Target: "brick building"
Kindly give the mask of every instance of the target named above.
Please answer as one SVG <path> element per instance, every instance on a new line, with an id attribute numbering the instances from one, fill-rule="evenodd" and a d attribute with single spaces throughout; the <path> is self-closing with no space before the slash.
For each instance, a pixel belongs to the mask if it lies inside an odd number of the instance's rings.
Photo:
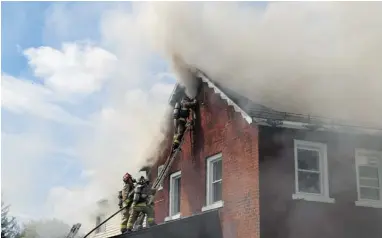
<path id="1" fill-rule="evenodd" d="M 194 137 L 195 144 L 192 149 L 191 139 L 187 134 L 180 154 L 172 166 L 170 172 L 156 196 L 155 203 L 156 220 L 158 224 L 163 224 L 129 236 L 140 237 L 151 237 L 154 233 L 157 237 L 250 238 L 313 238 L 317 237 L 334 238 L 381 238 L 382 231 L 382 130 L 336 125 L 325 119 L 313 119 L 307 116 L 283 113 L 258 105 L 239 95 L 214 83 L 204 75 L 200 74 L 201 86 L 198 96 L 197 120 Z M 151 169 L 150 176 L 153 181 L 164 164 L 171 146 L 169 139 L 164 155 Z M 184 93 L 181 87 L 177 86 L 169 102 L 173 105 Z"/>

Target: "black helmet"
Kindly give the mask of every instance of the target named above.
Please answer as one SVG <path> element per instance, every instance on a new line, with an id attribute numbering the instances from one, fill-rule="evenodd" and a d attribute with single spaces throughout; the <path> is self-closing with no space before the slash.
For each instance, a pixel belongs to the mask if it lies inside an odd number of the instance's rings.
<path id="1" fill-rule="evenodd" d="M 139 183 L 142 184 L 149 184 L 149 180 L 147 179 L 143 176 L 142 175 L 139 179 Z"/>
<path id="2" fill-rule="evenodd" d="M 187 95 L 185 94 L 183 98 L 183 99 L 187 101 L 191 101 L 191 98 Z"/>

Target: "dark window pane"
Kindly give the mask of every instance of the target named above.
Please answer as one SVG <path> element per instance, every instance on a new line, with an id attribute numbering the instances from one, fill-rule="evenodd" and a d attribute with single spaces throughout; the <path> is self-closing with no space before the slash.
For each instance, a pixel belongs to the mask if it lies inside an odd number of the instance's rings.
<path id="1" fill-rule="evenodd" d="M 360 178 L 360 182 L 359 180 L 361 186 L 372 187 L 380 188 L 379 187 L 379 183 L 378 179 L 361 178 Z"/>
<path id="2" fill-rule="evenodd" d="M 317 151 L 308 150 L 298 149 L 298 158 L 298 167 L 299 169 L 308 170 L 319 171 L 320 167 L 319 166 L 319 152 Z"/>
<path id="3" fill-rule="evenodd" d="M 373 178 L 378 179 L 378 168 L 369 166 L 359 166 L 359 175 L 360 177 L 369 178 Z"/>
<path id="4" fill-rule="evenodd" d="M 367 188 L 361 187 L 360 190 L 360 198 L 362 199 L 379 200 L 380 200 L 380 190 L 378 189 L 371 188 Z"/>
<path id="5" fill-rule="evenodd" d="M 222 177 L 222 160 L 218 160 L 220 161 L 217 161 L 212 164 L 213 168 L 213 181 L 220 180 Z"/>
<path id="6" fill-rule="evenodd" d="M 321 192 L 320 174 L 319 173 L 309 172 L 298 171 L 298 191 L 300 192 L 311 193 L 320 194 Z"/>
<path id="7" fill-rule="evenodd" d="M 222 185 L 221 181 L 219 182 L 213 183 L 212 185 L 213 189 L 213 193 L 212 202 L 216 202 L 222 200 Z"/>

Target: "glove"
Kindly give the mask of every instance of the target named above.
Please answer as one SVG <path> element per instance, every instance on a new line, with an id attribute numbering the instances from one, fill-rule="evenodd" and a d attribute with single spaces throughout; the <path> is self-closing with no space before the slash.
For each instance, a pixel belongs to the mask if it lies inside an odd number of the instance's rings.
<path id="1" fill-rule="evenodd" d="M 121 199 L 118 204 L 120 209 L 121 208 L 123 207 L 123 203 Z"/>

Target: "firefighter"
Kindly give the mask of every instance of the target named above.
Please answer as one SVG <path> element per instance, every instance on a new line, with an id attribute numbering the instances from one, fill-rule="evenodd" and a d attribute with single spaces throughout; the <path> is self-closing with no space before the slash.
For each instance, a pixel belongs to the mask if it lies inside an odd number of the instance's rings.
<path id="1" fill-rule="evenodd" d="M 132 200 L 134 188 L 134 183 L 136 182 L 129 173 L 126 173 L 123 177 L 124 186 L 122 190 L 119 194 L 119 207 L 122 208 L 123 206 L 127 206 L 126 207 L 122 213 L 121 232 L 121 233 L 125 233 L 127 230 L 127 225 L 129 217 L 129 210 L 131 203 L 132 205 Z"/>
<path id="2" fill-rule="evenodd" d="M 134 193 L 133 202 L 131 206 L 131 210 L 129 219 L 127 225 L 127 232 L 131 232 L 134 224 L 137 220 L 138 216 L 141 212 L 145 214 L 147 217 L 147 222 L 149 227 L 155 225 L 154 216 L 154 209 L 152 205 L 153 204 L 148 204 L 152 197 L 154 193 L 155 193 L 153 188 L 152 190 L 149 186 L 149 181 L 145 177 L 141 176 L 134 190 Z"/>
<path id="3" fill-rule="evenodd" d="M 190 112 L 192 112 L 193 107 L 196 105 L 196 99 L 190 99 L 186 94 L 181 101 L 180 104 L 178 101 L 175 105 L 173 113 L 174 119 L 174 123 L 175 129 L 173 145 L 173 150 L 175 150 L 179 147 L 180 143 L 181 140 L 186 129 L 187 119 L 189 118 Z"/>

